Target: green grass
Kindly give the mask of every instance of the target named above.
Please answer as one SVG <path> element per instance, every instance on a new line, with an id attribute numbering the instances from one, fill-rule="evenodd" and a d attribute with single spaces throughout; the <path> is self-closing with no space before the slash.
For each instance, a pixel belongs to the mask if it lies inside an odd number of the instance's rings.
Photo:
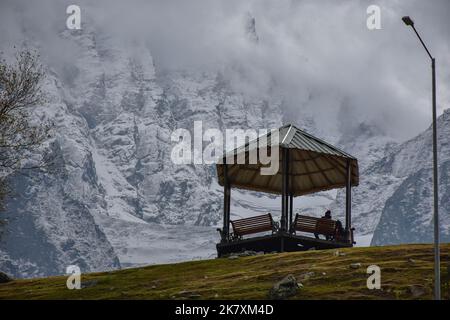
<path id="1" fill-rule="evenodd" d="M 336 255 L 336 250 L 328 250 L 273 254 L 245 257 L 234 259 L 216 259 L 161 265 L 82 275 L 81 282 L 91 281 L 91 286 L 77 290 L 68 290 L 66 286 L 67 277 L 63 276 L 15 281 L 0 285 L 0 299 L 187 299 L 266 299 L 269 290 L 274 283 L 289 274 L 293 274 L 304 286 L 293 299 L 431 299 L 433 283 L 433 251 L 431 245 L 401 245 L 397 246 L 339 249 L 345 255 Z M 369 290 L 366 286 L 367 277 L 366 268 L 374 263 L 381 268 L 381 290 Z M 441 247 L 441 266 L 443 282 L 448 283 L 447 266 L 449 262 L 450 243 Z M 411 293 L 411 286 L 419 287 L 422 294 L 415 296 Z M 443 284 L 443 297 L 449 299 L 449 288 Z M 350 263 L 359 263 L 363 265 L 357 269 L 350 268 Z M 309 279 L 302 279 L 307 272 L 315 272 Z"/>

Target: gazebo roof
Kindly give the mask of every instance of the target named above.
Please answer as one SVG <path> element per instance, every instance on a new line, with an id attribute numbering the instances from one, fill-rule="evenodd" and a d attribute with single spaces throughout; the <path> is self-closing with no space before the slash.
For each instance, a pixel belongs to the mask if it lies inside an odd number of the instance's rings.
<path id="1" fill-rule="evenodd" d="M 257 146 L 257 148 L 265 147 L 265 144 L 259 145 L 263 136 L 253 141 L 231 151 L 216 165 L 219 184 L 224 186 L 224 163 L 225 157 L 236 157 L 245 153 L 246 164 L 227 164 L 227 177 L 231 187 L 277 194 L 282 194 L 283 149 L 289 149 L 288 164 L 289 193 L 296 196 L 338 188 L 346 187 L 347 171 L 347 165 L 351 166 L 351 185 L 355 186 L 359 184 L 358 164 L 357 159 L 334 146 L 292 125 L 285 125 L 279 129 L 279 143 L 272 142 L 271 133 L 264 135 L 269 146 L 279 146 L 279 161 L 278 172 L 273 175 L 261 175 L 260 170 L 264 165 L 259 162 L 259 158 L 257 164 L 248 164 L 249 152 Z"/>

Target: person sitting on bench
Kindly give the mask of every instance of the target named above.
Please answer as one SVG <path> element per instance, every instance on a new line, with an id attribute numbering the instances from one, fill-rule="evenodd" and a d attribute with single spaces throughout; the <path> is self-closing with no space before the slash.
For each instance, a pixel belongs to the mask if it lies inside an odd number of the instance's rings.
<path id="1" fill-rule="evenodd" d="M 326 214 L 320 218 L 323 219 L 330 219 L 330 220 L 332 219 L 331 212 L 332 211 L 328 210 L 324 213 Z M 319 239 L 319 236 L 316 232 L 314 235 L 316 239 Z M 326 240 L 330 240 L 331 238 L 331 237 L 327 235 L 326 238 Z"/>
<path id="2" fill-rule="evenodd" d="M 337 236 L 337 240 L 345 239 L 345 231 L 342 224 L 340 220 L 337 220 L 336 223 Z"/>

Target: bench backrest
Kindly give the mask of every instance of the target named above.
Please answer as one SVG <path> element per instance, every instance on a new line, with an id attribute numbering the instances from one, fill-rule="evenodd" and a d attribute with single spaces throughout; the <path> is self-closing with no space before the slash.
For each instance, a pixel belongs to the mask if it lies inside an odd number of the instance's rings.
<path id="1" fill-rule="evenodd" d="M 293 226 L 294 230 L 304 232 L 315 233 L 330 236 L 335 235 L 336 231 L 336 221 L 331 219 L 319 218 L 307 216 L 299 215 L 297 213 Z"/>
<path id="2" fill-rule="evenodd" d="M 252 217 L 235 220 L 230 221 L 232 225 L 234 234 L 241 236 L 248 234 L 250 234 L 267 231 L 272 231 L 274 227 L 273 219 L 270 213 L 266 214 Z"/>

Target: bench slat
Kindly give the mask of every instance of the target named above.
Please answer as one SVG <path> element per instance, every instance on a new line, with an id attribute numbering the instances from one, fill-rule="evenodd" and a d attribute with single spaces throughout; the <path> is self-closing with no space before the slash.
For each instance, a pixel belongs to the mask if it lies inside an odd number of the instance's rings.
<path id="1" fill-rule="evenodd" d="M 257 221 L 253 221 L 248 223 L 249 222 L 242 223 L 244 222 L 235 222 L 234 221 L 235 225 L 244 226 L 248 226 L 246 225 L 250 226 L 256 224 L 267 224 L 267 223 L 271 224 L 271 220 L 261 220 Z"/>
<path id="2" fill-rule="evenodd" d="M 271 224 L 271 221 L 269 220 L 265 220 L 267 221 L 255 221 L 248 223 L 235 223 L 235 225 L 240 226 L 252 226 L 258 224 Z"/>
<path id="3" fill-rule="evenodd" d="M 247 218 L 238 220 L 234 220 L 235 224 L 250 224 L 256 222 L 269 222 L 273 221 L 269 218 L 263 217 L 265 218 L 259 219 L 251 219 L 247 220 Z"/>

